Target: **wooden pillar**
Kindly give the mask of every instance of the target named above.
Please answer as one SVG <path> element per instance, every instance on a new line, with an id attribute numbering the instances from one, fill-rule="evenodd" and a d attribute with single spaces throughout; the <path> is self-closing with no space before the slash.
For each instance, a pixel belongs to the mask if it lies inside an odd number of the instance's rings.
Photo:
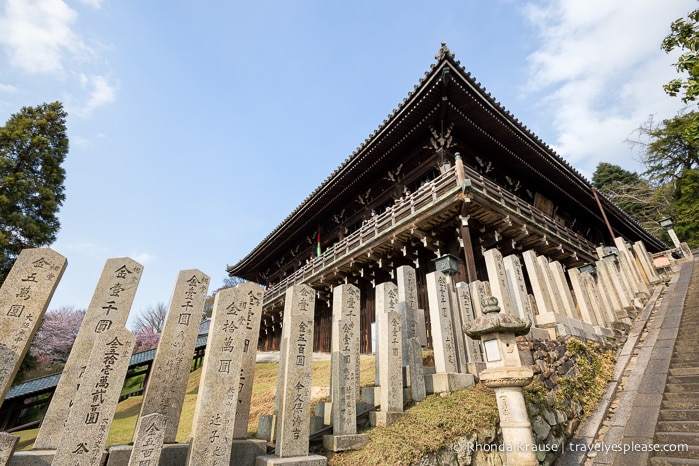
<path id="1" fill-rule="evenodd" d="M 467 282 L 471 282 L 477 280 L 477 274 L 475 260 L 468 221 L 470 216 L 460 216 L 461 224 L 460 231 L 463 244 L 464 255 L 467 277 Z"/>
<path id="2" fill-rule="evenodd" d="M 367 281 L 361 285 L 360 310 L 360 326 L 361 330 L 360 337 L 360 353 L 365 354 L 370 354 L 375 350 L 372 346 L 371 324 L 376 321 L 375 320 L 374 290 Z"/>

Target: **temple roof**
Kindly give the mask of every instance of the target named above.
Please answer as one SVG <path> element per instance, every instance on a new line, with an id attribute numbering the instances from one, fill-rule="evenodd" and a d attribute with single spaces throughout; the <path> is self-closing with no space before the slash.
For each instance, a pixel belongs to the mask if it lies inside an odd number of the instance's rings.
<path id="1" fill-rule="evenodd" d="M 229 274 L 251 279 L 254 272 L 283 254 L 310 234 L 334 212 L 339 211 L 360 188 L 374 178 L 383 176 L 385 168 L 428 138 L 430 125 L 435 125 L 447 115 L 450 122 L 454 124 L 452 132 L 455 141 L 465 142 L 479 153 L 486 154 L 494 163 L 505 164 L 529 184 L 551 199 L 564 199 L 582 217 L 606 230 L 589 181 L 491 96 L 460 64 L 446 45 L 442 44 L 433 64 L 414 88 L 371 135 L 351 154 L 268 235 L 245 257 L 236 264 L 226 268 Z M 618 235 L 635 240 L 643 240 L 652 251 L 666 246 L 605 197 L 599 196 L 610 223 Z"/>

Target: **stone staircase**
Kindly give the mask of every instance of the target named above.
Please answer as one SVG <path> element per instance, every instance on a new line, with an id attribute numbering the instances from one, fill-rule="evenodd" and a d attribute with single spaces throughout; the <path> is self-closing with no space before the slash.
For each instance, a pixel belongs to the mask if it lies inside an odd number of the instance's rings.
<path id="1" fill-rule="evenodd" d="M 655 452 L 651 454 L 650 465 L 699 465 L 699 272 L 696 268 L 690 282 L 678 333 L 673 350 L 654 438 L 655 443 L 679 450 L 679 445 L 688 445 L 683 451 L 671 451 Z"/>

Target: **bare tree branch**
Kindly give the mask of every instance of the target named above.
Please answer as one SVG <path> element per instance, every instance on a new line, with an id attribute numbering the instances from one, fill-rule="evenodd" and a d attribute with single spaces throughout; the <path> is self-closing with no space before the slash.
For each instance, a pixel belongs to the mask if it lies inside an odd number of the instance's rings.
<path id="1" fill-rule="evenodd" d="M 155 333 L 160 333 L 163 329 L 167 312 L 167 308 L 165 304 L 160 302 L 155 306 L 147 306 L 134 321 L 134 325 L 137 332 L 141 331 L 142 332 L 148 329 L 152 330 Z"/>

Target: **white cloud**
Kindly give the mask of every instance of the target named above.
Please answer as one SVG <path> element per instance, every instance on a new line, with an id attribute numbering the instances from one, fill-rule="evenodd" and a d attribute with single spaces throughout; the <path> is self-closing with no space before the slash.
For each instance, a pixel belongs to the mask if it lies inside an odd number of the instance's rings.
<path id="1" fill-rule="evenodd" d="M 100 9 L 104 3 L 103 0 L 79 0 L 80 3 L 90 6 L 96 9 Z"/>
<path id="2" fill-rule="evenodd" d="M 15 86 L 7 84 L 0 83 L 0 92 L 4 92 L 8 93 L 15 92 L 18 90 Z"/>
<path id="3" fill-rule="evenodd" d="M 681 102 L 663 94 L 662 85 L 676 76 L 672 58 L 659 49 L 662 39 L 668 34 L 671 22 L 684 16 L 696 6 L 694 1 L 666 2 L 662 0 L 641 0 L 634 2 L 615 2 L 607 0 L 553 0 L 545 3 L 529 3 L 524 10 L 525 15 L 538 31 L 539 48 L 529 56 L 530 77 L 525 90 L 538 96 L 547 113 L 552 116 L 557 136 L 555 147 L 560 154 L 589 176 L 599 161 L 608 161 L 630 169 L 640 169 L 632 158 L 631 148 L 625 141 L 652 113 L 665 118 L 671 116 L 682 106 Z"/>
<path id="4" fill-rule="evenodd" d="M 145 252 L 140 252 L 142 253 L 138 253 L 130 254 L 129 258 L 130 257 L 141 264 L 145 264 L 151 262 L 155 260 L 155 256 L 149 253 Z"/>
<path id="5" fill-rule="evenodd" d="M 77 135 L 73 135 L 72 137 L 71 135 L 70 141 L 71 145 L 76 146 L 85 147 L 89 146 L 91 142 L 89 139 L 82 136 Z"/>
<path id="6" fill-rule="evenodd" d="M 0 19 L 0 44 L 8 56 L 11 65 L 29 73 L 51 74 L 63 72 L 66 57 L 82 59 L 92 56 L 93 52 L 72 29 L 78 15 L 63 0 L 6 0 Z"/>
<path id="7" fill-rule="evenodd" d="M 82 116 L 89 116 L 93 110 L 104 105 L 114 102 L 116 91 L 116 87 L 109 80 L 106 76 L 96 75 L 89 76 L 84 74 L 80 74 L 79 79 L 82 88 L 88 91 L 87 99 L 85 103 L 76 110 L 76 113 Z"/>

